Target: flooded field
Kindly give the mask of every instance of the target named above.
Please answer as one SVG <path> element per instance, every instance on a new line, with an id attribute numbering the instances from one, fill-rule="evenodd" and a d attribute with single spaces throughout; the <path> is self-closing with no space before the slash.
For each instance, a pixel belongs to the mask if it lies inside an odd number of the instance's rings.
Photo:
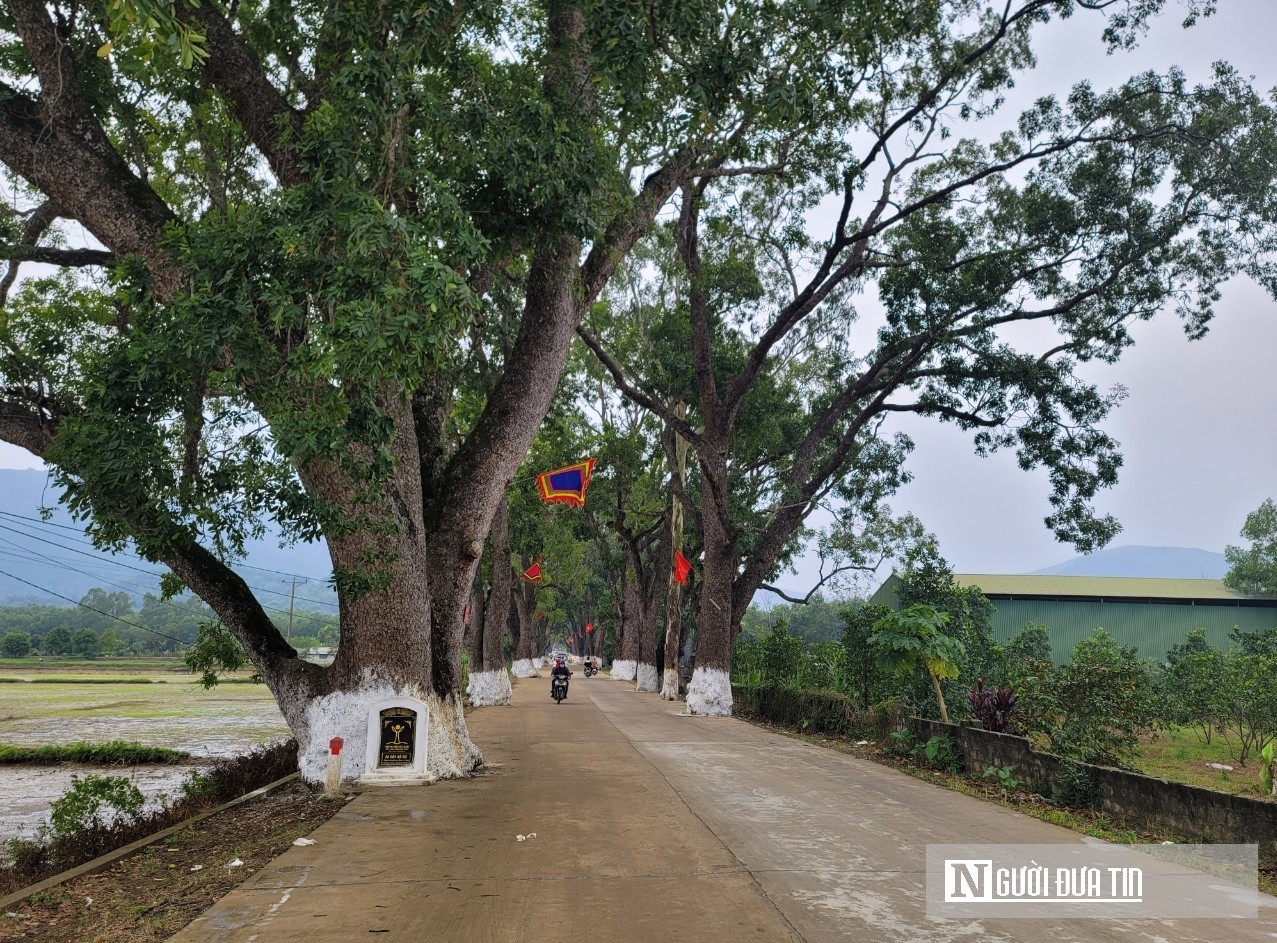
<path id="1" fill-rule="evenodd" d="M 189 751 L 197 763 L 246 752 L 255 746 L 288 737 L 289 732 L 268 690 L 261 684 L 225 683 L 205 692 L 189 673 L 118 663 L 68 667 L 13 666 L 12 662 L 0 667 L 0 743 L 30 745 L 125 740 Z M 176 792 L 194 766 L 94 767 L 78 765 L 52 766 L 0 766 L 0 841 L 22 834 L 30 835 L 47 816 L 50 803 L 69 788 L 71 776 L 91 773 L 129 776 L 149 799 Z"/>

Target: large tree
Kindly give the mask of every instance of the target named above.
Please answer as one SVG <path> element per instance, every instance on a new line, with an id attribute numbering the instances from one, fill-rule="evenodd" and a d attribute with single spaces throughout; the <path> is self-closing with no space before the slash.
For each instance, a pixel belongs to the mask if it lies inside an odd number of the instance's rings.
<path id="1" fill-rule="evenodd" d="M 2 221 L 0 257 L 63 266 L 62 275 L 0 284 L 7 298 L 0 340 L 0 439 L 25 447 L 54 467 L 73 507 L 103 546 L 130 542 L 208 602 L 263 675 L 301 744 L 301 768 L 307 779 L 321 779 L 328 738 L 346 736 L 347 775 L 361 773 L 366 705 L 389 694 L 418 696 L 430 706 L 429 768 L 437 775 L 463 775 L 480 761 L 460 712 L 462 617 L 491 521 L 552 399 L 575 325 L 696 161 L 725 149 L 739 126 L 728 95 L 705 101 L 697 74 L 708 67 L 680 20 L 710 11 L 645 11 L 553 1 L 547 4 L 195 3 L 11 0 L 0 15 L 0 152 L 17 208 Z M 229 562 L 268 517 L 293 537 L 327 539 L 341 608 L 341 646 L 331 669 L 301 661 Z M 469 328 L 489 315 L 488 293 L 498 278 L 515 279 L 520 303 L 508 357 L 474 416 L 456 416 L 452 396 L 479 354 Z M 95 240 L 81 249 L 58 238 L 75 222 Z"/>
<path id="2" fill-rule="evenodd" d="M 675 287 L 669 329 L 684 338 L 658 368 L 613 343 L 606 320 L 588 319 L 579 331 L 624 392 L 678 431 L 695 449 L 698 523 L 704 543 L 695 673 L 687 697 L 691 712 L 728 713 L 731 646 L 742 616 L 814 509 L 833 499 L 848 509 L 853 539 L 867 527 L 872 544 L 893 529 L 878 511 L 905 477 L 910 441 L 897 431 L 902 413 L 949 422 L 972 432 L 977 452 L 1014 447 L 1024 468 L 1046 467 L 1053 490 L 1047 527 L 1085 552 L 1109 540 L 1118 523 L 1092 510 L 1097 491 L 1115 482 L 1121 454 L 1101 423 L 1120 397 L 1080 378 L 1080 364 L 1115 361 L 1132 341 L 1131 324 L 1176 309 L 1190 338 L 1206 331 L 1222 281 L 1245 272 L 1272 288 L 1277 150 L 1273 111 L 1239 75 L 1219 64 L 1209 84 L 1193 87 L 1180 72 L 1142 74 L 1107 92 L 1081 83 L 1063 95 L 1042 97 L 1011 122 L 1001 112 L 1017 74 L 1034 66 L 1030 40 L 1049 20 L 1088 8 L 1108 10 L 1106 42 L 1134 43 L 1143 18 L 1162 3 L 1012 1 L 892 6 L 836 57 L 822 50 L 803 57 L 802 82 L 775 104 L 795 116 L 773 135 L 750 138 L 728 159 L 694 167 L 668 231 L 676 249 L 673 273 L 649 273 L 650 295 Z M 817 4 L 814 24 L 794 17 L 811 35 L 776 37 L 790 51 L 817 44 L 839 15 Z M 739 446 L 765 423 L 776 435 L 762 452 Z M 673 384 L 682 384 L 692 411 L 684 421 L 670 406 Z M 766 483 L 746 507 L 737 484 L 748 473 Z M 784 416 L 773 416 L 780 391 Z"/>

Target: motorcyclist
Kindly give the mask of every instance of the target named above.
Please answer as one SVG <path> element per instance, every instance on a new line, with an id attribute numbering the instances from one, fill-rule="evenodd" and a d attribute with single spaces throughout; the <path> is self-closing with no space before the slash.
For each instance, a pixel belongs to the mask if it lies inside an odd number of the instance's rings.
<path id="1" fill-rule="evenodd" d="M 552 684 L 551 691 L 553 697 L 553 688 L 555 679 L 562 677 L 566 680 L 571 678 L 572 673 L 566 663 L 564 656 L 558 654 L 555 658 L 555 663 L 551 671 Z"/>

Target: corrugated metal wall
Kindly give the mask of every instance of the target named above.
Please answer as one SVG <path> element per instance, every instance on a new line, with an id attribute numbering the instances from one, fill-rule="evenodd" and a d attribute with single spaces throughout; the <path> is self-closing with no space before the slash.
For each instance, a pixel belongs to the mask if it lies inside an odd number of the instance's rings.
<path id="1" fill-rule="evenodd" d="M 1267 630 L 1277 626 L 1277 608 L 1146 603 L 1061 601 L 1029 599 L 991 599 L 995 608 L 994 633 L 997 641 L 1006 642 L 1031 622 L 1042 624 L 1050 630 L 1053 660 L 1058 664 L 1069 662 L 1074 645 L 1099 627 L 1105 627 L 1121 644 L 1135 647 L 1141 657 L 1161 662 L 1170 646 L 1183 641 L 1189 630 L 1205 627 L 1209 643 L 1221 649 L 1228 649 L 1230 633 L 1236 625 L 1245 631 Z"/>

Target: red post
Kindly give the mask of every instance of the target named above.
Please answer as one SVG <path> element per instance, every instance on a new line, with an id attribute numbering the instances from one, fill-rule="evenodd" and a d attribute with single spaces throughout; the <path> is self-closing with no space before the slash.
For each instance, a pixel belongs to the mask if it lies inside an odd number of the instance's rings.
<path id="1" fill-rule="evenodd" d="M 330 753 L 334 756 L 340 755 L 345 740 L 341 737 L 335 737 L 330 740 Z"/>

